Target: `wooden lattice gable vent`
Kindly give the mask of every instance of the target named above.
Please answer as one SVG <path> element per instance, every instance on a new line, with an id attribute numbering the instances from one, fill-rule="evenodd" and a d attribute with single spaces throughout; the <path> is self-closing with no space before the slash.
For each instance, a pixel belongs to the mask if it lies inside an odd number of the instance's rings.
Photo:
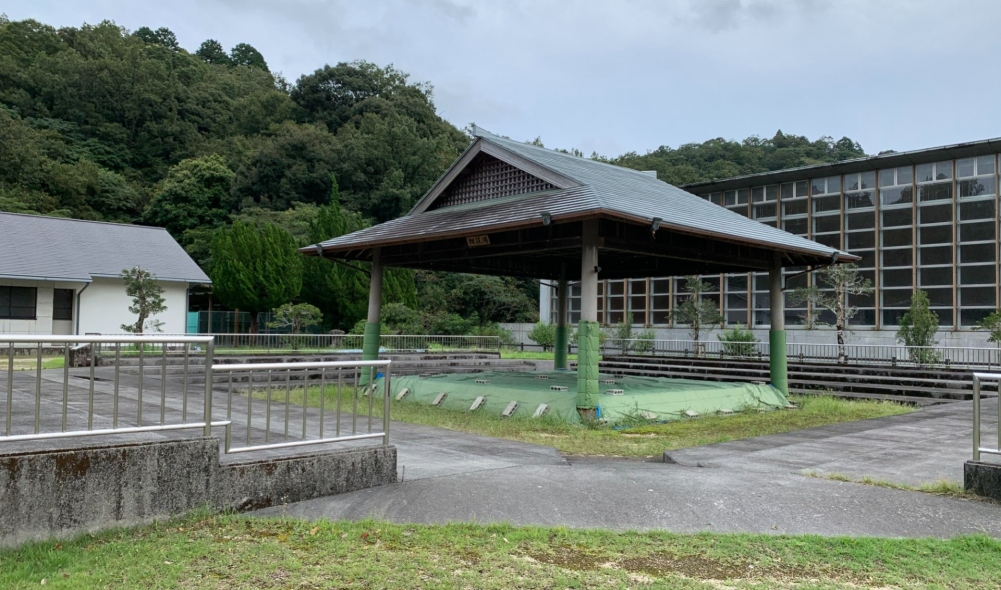
<path id="1" fill-rule="evenodd" d="M 508 196 L 556 189 L 559 188 L 543 179 L 515 167 L 490 155 L 480 153 L 476 157 L 434 202 L 429 209 L 437 209 L 451 206 L 483 201 Z"/>
<path id="2" fill-rule="evenodd" d="M 427 211 L 503 197 L 580 186 L 578 182 L 495 144 L 478 138 L 435 184 L 407 215 L 417 214 Z"/>

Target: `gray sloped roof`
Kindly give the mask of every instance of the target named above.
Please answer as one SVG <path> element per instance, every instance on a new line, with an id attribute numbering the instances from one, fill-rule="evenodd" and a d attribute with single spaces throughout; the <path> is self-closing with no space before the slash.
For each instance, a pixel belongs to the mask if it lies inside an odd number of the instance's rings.
<path id="1" fill-rule="evenodd" d="M 42 280 L 91 281 L 93 277 L 118 277 L 123 269 L 138 266 L 149 271 L 160 280 L 210 284 L 210 279 L 165 229 L 160 228 L 0 212 L 0 277 Z"/>
<path id="2" fill-rule="evenodd" d="M 649 174 L 526 144 L 479 131 L 477 141 L 489 143 L 579 184 L 575 187 L 503 198 L 421 212 L 412 212 L 406 216 L 321 243 L 321 247 L 342 250 L 355 246 L 361 249 L 379 245 L 413 242 L 428 238 L 475 233 L 540 219 L 540 211 L 550 212 L 554 221 L 561 221 L 591 213 L 603 213 L 644 222 L 660 217 L 662 227 L 780 250 L 790 250 L 830 259 L 836 251 L 842 260 L 852 260 L 854 256 L 747 218 L 662 181 Z M 426 206 L 431 193 L 421 201 Z"/>

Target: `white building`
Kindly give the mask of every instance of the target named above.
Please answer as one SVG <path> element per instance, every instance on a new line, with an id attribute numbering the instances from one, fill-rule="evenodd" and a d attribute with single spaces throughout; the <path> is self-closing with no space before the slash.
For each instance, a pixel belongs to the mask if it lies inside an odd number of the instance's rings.
<path id="1" fill-rule="evenodd" d="M 165 230 L 160 228 L 8 213 L 0 213 L 0 333 L 51 335 L 123 333 L 122 324 L 133 324 L 137 318 L 127 310 L 132 300 L 126 294 L 121 271 L 137 266 L 152 273 L 162 287 L 167 311 L 154 317 L 163 323 L 163 333 L 185 333 L 189 285 L 210 283 L 210 279 Z"/>

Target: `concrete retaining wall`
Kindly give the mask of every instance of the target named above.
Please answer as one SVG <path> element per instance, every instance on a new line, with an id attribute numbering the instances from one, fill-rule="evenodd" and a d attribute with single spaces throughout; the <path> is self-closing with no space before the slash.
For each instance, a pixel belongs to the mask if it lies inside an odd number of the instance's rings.
<path id="1" fill-rule="evenodd" d="M 396 482 L 396 448 L 391 446 L 342 451 L 334 451 L 220 464 L 220 444 L 216 438 L 87 447 L 73 450 L 23 453 L 0 456 L 0 546 L 13 546 L 32 541 L 66 537 L 121 526 L 136 525 L 183 514 L 197 508 L 247 510 L 362 489 Z"/>
<path id="2" fill-rule="evenodd" d="M 968 491 L 978 495 L 988 497 L 1001 502 L 1001 464 L 983 462 L 967 461 L 964 465 L 964 488 Z"/>

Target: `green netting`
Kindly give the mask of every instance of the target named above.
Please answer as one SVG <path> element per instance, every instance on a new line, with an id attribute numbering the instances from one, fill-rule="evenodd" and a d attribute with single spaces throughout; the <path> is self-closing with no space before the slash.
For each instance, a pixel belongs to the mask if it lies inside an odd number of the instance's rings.
<path id="1" fill-rule="evenodd" d="M 654 421 L 664 421 L 682 418 L 687 410 L 708 414 L 726 410 L 738 411 L 749 408 L 779 408 L 788 405 L 786 397 L 778 390 L 768 385 L 745 383 L 727 383 L 646 377 L 616 377 L 601 374 L 598 381 L 600 393 L 596 396 L 601 417 L 615 423 L 636 417 Z M 549 414 L 559 416 L 568 421 L 578 422 L 577 403 L 577 373 L 569 371 L 523 373 L 497 372 L 394 377 L 391 391 L 394 397 L 405 388 L 409 390 L 407 399 L 431 404 L 440 393 L 447 393 L 441 407 L 468 410 L 477 397 L 483 396 L 486 402 L 478 411 L 499 415 L 512 400 L 520 402 L 515 416 L 532 416 L 540 404 L 549 404 Z M 617 389 L 622 391 L 622 395 L 611 395 L 606 392 Z M 553 386 L 567 388 L 563 390 L 552 390 Z"/>

